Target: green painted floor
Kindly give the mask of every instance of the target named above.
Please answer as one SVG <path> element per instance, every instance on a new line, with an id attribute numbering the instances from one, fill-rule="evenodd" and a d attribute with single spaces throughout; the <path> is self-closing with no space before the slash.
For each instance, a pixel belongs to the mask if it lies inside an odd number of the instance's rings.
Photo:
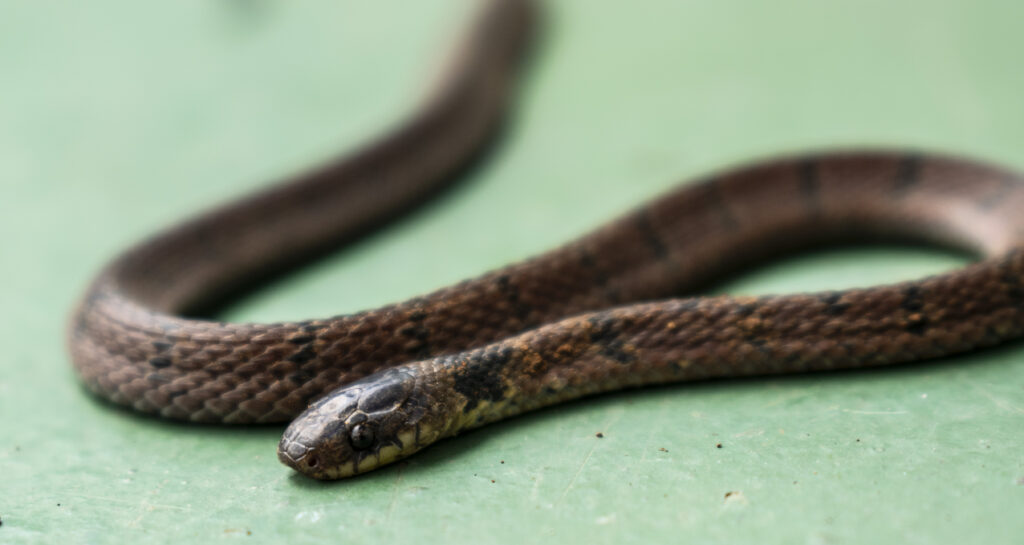
<path id="1" fill-rule="evenodd" d="M 70 370 L 61 334 L 68 311 L 98 267 L 126 245 L 203 207 L 322 160 L 393 123 L 413 100 L 468 6 L 460 0 L 417 2 L 208 0 L 144 3 L 126 0 L 57 4 L 15 0 L 0 7 L 0 474 L 0 543 L 209 542 L 238 539 L 256 543 L 620 543 L 624 542 L 761 543 L 1020 543 L 1024 534 L 1024 344 L 929 364 L 862 372 L 684 385 L 618 394 L 543 411 L 442 443 L 403 464 L 346 482 L 323 485 L 292 474 L 274 458 L 280 427 L 242 429 L 177 425 L 112 409 L 83 392 Z M 547 249 L 695 174 L 778 152 L 837 146 L 902 144 L 969 154 L 1024 168 L 1024 75 L 1020 62 L 1024 5 L 1018 2 L 853 0 L 831 2 L 734 0 L 605 2 L 577 0 L 546 3 L 548 25 L 507 138 L 490 163 L 430 209 L 245 301 L 227 315 L 234 320 L 278 320 L 338 314 L 405 298 Z M 761 293 L 844 287 L 905 279 L 955 267 L 963 258 L 929 249 L 863 248 L 822 252 L 774 264 L 719 288 L 732 293 Z"/>

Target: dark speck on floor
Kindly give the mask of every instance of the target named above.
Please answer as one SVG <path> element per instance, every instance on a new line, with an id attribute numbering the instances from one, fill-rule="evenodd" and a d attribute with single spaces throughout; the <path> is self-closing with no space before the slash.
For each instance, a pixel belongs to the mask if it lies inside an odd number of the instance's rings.
<path id="1" fill-rule="evenodd" d="M 717 443 L 716 446 L 716 448 L 720 448 L 719 449 L 723 448 L 723 444 L 721 443 Z"/>
<path id="2" fill-rule="evenodd" d="M 663 447 L 659 447 L 659 451 L 664 452 L 668 452 L 668 450 L 667 449 Z"/>
<path id="3" fill-rule="evenodd" d="M 605 435 L 601 432 L 597 432 L 596 435 L 597 438 L 603 438 L 604 436 Z"/>

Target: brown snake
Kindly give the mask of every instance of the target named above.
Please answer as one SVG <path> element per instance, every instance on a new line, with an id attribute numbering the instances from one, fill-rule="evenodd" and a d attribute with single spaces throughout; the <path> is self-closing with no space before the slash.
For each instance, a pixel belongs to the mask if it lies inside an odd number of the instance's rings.
<path id="1" fill-rule="evenodd" d="M 451 178 L 499 127 L 519 60 L 532 27 L 533 7 L 524 0 L 495 0 L 483 9 L 435 93 L 419 112 L 390 135 L 325 168 L 198 217 L 125 252 L 98 276 L 74 314 L 68 340 L 76 371 L 89 389 L 112 402 L 172 419 L 232 423 L 292 421 L 279 446 L 281 461 L 312 477 L 330 479 L 360 473 L 408 455 L 441 438 L 529 410 L 599 392 L 664 382 L 884 365 L 938 357 L 992 345 L 1024 336 L 1024 185 L 1016 174 L 970 161 L 915 153 L 851 152 L 784 158 L 720 174 L 670 193 L 580 239 L 542 255 L 409 301 L 355 314 L 295 323 L 254 324 L 213 322 L 184 316 L 243 283 L 355 236 L 423 199 Z M 813 244 L 876 238 L 924 241 L 968 250 L 980 259 L 960 270 L 911 282 L 862 289 L 784 296 L 675 298 L 738 266 Z"/>

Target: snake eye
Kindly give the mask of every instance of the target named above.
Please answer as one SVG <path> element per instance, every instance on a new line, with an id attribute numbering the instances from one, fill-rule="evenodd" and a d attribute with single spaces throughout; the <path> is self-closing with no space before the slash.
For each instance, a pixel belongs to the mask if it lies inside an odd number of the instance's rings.
<path id="1" fill-rule="evenodd" d="M 364 450 L 368 448 L 373 444 L 374 436 L 372 429 L 368 426 L 363 424 L 358 424 L 351 429 L 350 434 L 350 442 L 353 447 L 358 450 Z"/>

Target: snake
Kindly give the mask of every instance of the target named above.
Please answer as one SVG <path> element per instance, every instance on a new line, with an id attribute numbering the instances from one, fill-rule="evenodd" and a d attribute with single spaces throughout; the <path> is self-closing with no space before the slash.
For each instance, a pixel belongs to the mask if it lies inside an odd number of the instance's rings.
<path id="1" fill-rule="evenodd" d="M 878 149 L 818 151 L 774 157 L 704 175 L 554 250 L 412 299 L 375 309 L 323 319 L 274 323 L 231 323 L 204 317 L 201 310 L 279 272 L 359 237 L 425 201 L 483 155 L 503 124 L 539 18 L 536 6 L 526 0 L 492 0 L 478 10 L 420 105 L 391 130 L 326 164 L 199 215 L 131 247 L 101 270 L 73 311 L 67 336 L 73 367 L 86 388 L 112 403 L 169 419 L 230 424 L 289 422 L 277 449 L 281 463 L 316 479 L 336 479 L 363 473 L 408 456 L 444 438 L 529 411 L 604 392 L 674 382 L 881 366 L 938 358 L 1000 344 L 1024 336 L 1024 179 L 1012 170 L 976 160 L 915 150 Z M 911 281 L 823 292 L 751 296 L 695 294 L 702 286 L 746 265 L 804 248 L 853 241 L 896 241 L 942 245 L 974 257 L 962 268 Z"/>

